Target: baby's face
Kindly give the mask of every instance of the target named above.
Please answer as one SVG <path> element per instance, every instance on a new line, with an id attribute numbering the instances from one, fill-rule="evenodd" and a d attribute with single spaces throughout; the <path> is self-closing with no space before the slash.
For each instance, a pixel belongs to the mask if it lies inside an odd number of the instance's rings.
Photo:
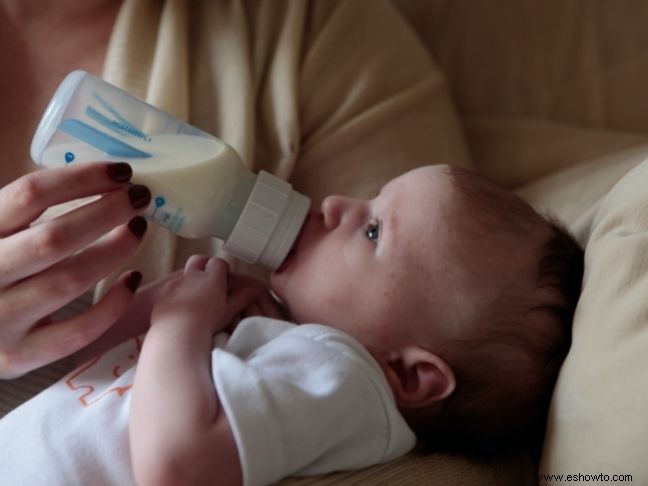
<path id="1" fill-rule="evenodd" d="M 462 270 L 466 255 L 475 250 L 453 225 L 461 216 L 449 177 L 441 166 L 426 166 L 409 172 L 387 183 L 375 199 L 367 200 L 336 196 L 326 197 L 321 206 L 321 211 L 310 213 L 298 241 L 295 255 L 271 277 L 271 288 L 285 303 L 297 323 L 318 323 L 330 325 L 351 334 L 373 352 L 381 352 L 403 340 L 417 340 L 418 330 L 415 325 L 424 314 L 427 322 L 442 322 L 447 312 L 465 303 L 470 297 L 456 289 L 464 285 L 465 274 Z M 458 293 L 463 301 L 457 302 Z"/>

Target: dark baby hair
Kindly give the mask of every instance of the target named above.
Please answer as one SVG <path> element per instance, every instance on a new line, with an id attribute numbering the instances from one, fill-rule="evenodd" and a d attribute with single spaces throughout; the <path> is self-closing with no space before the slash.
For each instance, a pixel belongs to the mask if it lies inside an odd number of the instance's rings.
<path id="1" fill-rule="evenodd" d="M 451 340 L 440 347 L 439 354 L 452 368 L 457 382 L 455 390 L 432 415 L 422 410 L 406 411 L 405 415 L 422 443 L 430 448 L 480 455 L 528 444 L 533 449 L 541 444 L 550 400 L 559 371 L 570 347 L 572 322 L 581 289 L 585 253 L 567 230 L 554 218 L 544 218 L 522 199 L 471 171 L 449 167 L 448 174 L 462 204 L 467 204 L 475 221 L 487 231 L 502 232 L 521 245 L 531 245 L 534 261 L 530 264 L 526 283 L 508 283 L 489 306 L 486 315 L 475 316 L 472 325 L 479 324 L 479 332 Z"/>

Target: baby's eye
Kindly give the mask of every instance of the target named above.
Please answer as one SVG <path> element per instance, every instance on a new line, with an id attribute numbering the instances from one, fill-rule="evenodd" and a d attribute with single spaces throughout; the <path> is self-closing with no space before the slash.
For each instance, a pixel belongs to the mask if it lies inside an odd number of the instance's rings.
<path id="1" fill-rule="evenodd" d="M 378 223 L 373 223 L 368 226 L 365 234 L 370 241 L 375 242 L 378 240 L 380 227 Z"/>

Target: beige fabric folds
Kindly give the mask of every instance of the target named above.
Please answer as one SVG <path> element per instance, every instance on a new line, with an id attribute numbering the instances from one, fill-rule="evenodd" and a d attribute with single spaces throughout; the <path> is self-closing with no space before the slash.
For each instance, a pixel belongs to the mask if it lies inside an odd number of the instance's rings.
<path id="1" fill-rule="evenodd" d="M 446 75 L 462 118 L 489 115 L 526 116 L 592 128 L 641 133 L 648 133 L 648 99 L 645 86 L 648 81 L 648 30 L 646 26 L 648 3 L 641 0 L 618 1 L 602 0 L 504 0 L 490 1 L 468 0 L 392 0 L 405 14 Z"/>
<path id="2" fill-rule="evenodd" d="M 371 196 L 388 179 L 417 166 L 436 162 L 469 166 L 468 156 L 456 114 L 448 96 L 444 79 L 405 21 L 387 1 L 372 2 L 370 16 L 364 1 L 243 1 L 127 0 L 118 17 L 105 64 L 105 79 L 225 140 L 237 150 L 246 165 L 255 172 L 261 168 L 290 180 L 297 189 L 311 196 L 316 207 L 329 192 Z M 182 265 L 191 253 L 216 253 L 220 245 L 213 239 L 188 240 L 175 237 L 162 228 L 150 227 L 140 252 L 125 267 L 142 269 L 147 282 Z M 101 295 L 121 269 L 98 288 Z M 262 275 L 256 270 L 246 269 L 237 262 L 236 270 Z"/>

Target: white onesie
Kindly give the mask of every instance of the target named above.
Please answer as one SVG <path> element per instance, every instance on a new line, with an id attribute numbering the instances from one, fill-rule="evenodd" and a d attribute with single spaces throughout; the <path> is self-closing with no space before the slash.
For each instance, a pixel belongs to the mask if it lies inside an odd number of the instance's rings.
<path id="1" fill-rule="evenodd" d="M 216 390 L 234 433 L 246 485 L 268 484 L 290 475 L 316 475 L 335 471 L 359 469 L 391 460 L 407 453 L 415 445 L 415 437 L 398 411 L 391 391 L 379 366 L 363 346 L 350 336 L 330 327 L 313 324 L 299 325 L 261 317 L 244 319 L 230 338 L 224 334 L 216 336 L 212 359 L 212 374 Z M 77 369 L 0 420 L 0 476 L 2 484 L 27 486 L 36 485 L 134 485 L 129 453 L 128 424 L 130 393 L 142 340 L 138 338 L 122 344 Z"/>

